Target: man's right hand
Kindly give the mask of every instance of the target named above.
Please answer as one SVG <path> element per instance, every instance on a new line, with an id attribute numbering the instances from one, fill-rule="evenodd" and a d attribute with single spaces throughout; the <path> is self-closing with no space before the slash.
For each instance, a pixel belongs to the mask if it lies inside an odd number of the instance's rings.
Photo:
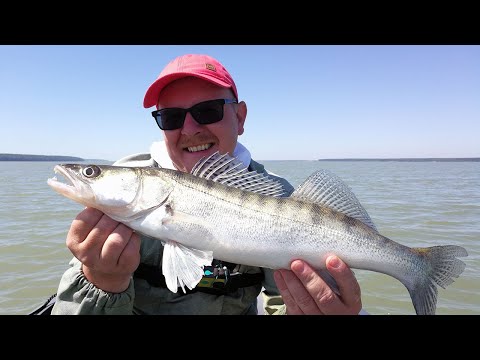
<path id="1" fill-rule="evenodd" d="M 131 276 L 140 263 L 140 236 L 127 226 L 112 219 L 97 209 L 87 207 L 76 216 L 72 223 L 67 236 L 66 245 L 75 257 L 83 264 L 82 270 L 86 278 L 98 288 L 110 293 L 119 293 L 124 291 L 128 288 Z"/>

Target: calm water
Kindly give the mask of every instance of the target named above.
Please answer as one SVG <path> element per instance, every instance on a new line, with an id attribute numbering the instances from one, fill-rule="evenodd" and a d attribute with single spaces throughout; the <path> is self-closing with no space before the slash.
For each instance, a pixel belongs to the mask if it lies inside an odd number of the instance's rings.
<path id="1" fill-rule="evenodd" d="M 369 213 L 380 233 L 406 246 L 428 246 L 446 244 L 455 244 L 465 247 L 470 255 L 464 259 L 467 266 L 463 274 L 446 289 L 439 289 L 437 314 L 480 314 L 480 162 L 394 162 L 294 161 L 264 161 L 268 169 L 287 178 L 296 186 L 316 169 L 329 169 L 342 178 L 351 188 Z M 52 177 L 54 162 L 0 162 L 0 314 L 27 314 L 56 292 L 59 280 L 72 255 L 65 245 L 65 238 L 72 219 L 84 207 L 54 192 L 46 183 L 47 178 Z M 415 314 L 407 289 L 397 280 L 389 276 L 369 271 L 354 270 L 362 289 L 362 299 L 365 310 L 372 314 Z"/>

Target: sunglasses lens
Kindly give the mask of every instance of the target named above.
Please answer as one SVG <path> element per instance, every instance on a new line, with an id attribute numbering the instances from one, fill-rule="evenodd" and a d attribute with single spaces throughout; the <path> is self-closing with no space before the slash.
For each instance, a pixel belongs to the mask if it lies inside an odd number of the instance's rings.
<path id="1" fill-rule="evenodd" d="M 185 119 L 186 114 L 184 110 L 180 109 L 164 109 L 166 110 L 157 112 L 156 119 L 158 125 L 161 129 L 166 130 L 172 130 L 177 129 L 182 127 Z"/>
<path id="2" fill-rule="evenodd" d="M 191 110 L 192 115 L 199 124 L 209 124 L 217 122 L 223 119 L 223 103 L 216 101 L 210 101 L 208 102 L 201 103 L 195 106 Z"/>
<path id="3" fill-rule="evenodd" d="M 178 108 L 169 108 L 153 111 L 152 114 L 155 119 L 158 126 L 163 130 L 175 130 L 181 128 L 184 124 L 187 112 L 190 112 L 195 121 L 203 125 L 215 123 L 223 119 L 224 113 L 224 104 L 237 103 L 234 100 L 218 99 L 216 100 L 211 100 L 202 102 L 195 105 L 188 109 Z"/>

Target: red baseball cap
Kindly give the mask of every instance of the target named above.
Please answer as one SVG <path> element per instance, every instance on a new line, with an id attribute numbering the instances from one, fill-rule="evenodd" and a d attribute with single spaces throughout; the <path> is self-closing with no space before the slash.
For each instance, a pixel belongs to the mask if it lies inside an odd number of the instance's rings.
<path id="1" fill-rule="evenodd" d="M 158 77 L 149 87 L 145 95 L 143 105 L 145 109 L 157 105 L 159 95 L 163 88 L 173 81 L 184 77 L 193 76 L 210 82 L 219 86 L 232 89 L 232 90 L 238 102 L 238 94 L 234 80 L 226 69 L 220 62 L 208 55 L 192 54 L 187 54 L 176 58 L 167 64 Z"/>

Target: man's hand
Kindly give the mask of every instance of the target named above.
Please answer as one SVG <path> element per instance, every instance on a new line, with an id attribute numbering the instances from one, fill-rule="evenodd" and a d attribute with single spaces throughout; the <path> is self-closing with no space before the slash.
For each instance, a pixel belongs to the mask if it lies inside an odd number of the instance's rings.
<path id="1" fill-rule="evenodd" d="M 140 262 L 140 236 L 130 228 L 112 219 L 97 209 L 86 208 L 73 220 L 66 239 L 66 245 L 75 257 L 83 264 L 82 269 L 85 277 L 97 287 L 107 292 L 117 293 L 125 291 L 128 287 L 132 273 L 136 270 Z"/>
<path id="2" fill-rule="evenodd" d="M 310 314 L 327 315 L 358 315 L 362 308 L 361 295 L 360 287 L 353 273 L 347 265 L 336 256 L 329 256 L 326 260 L 326 267 L 337 283 L 340 291 L 340 296 L 335 293 L 312 267 L 302 260 L 296 260 L 291 263 L 291 271 L 282 269 L 275 271 L 274 276 L 277 286 L 281 294 L 286 307 L 287 314 L 292 315 Z"/>

